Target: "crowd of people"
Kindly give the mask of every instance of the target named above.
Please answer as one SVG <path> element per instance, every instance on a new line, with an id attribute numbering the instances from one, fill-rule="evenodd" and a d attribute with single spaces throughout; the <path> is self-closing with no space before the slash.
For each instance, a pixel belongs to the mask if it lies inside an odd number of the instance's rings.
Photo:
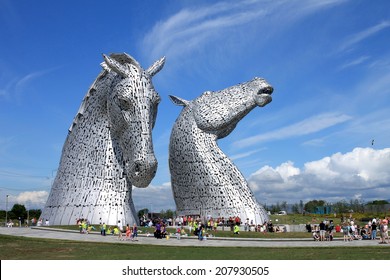
<path id="1" fill-rule="evenodd" d="M 100 234 L 103 236 L 109 235 L 113 235 L 118 236 L 118 239 L 123 241 L 128 240 L 133 241 L 137 241 L 138 233 L 138 227 L 136 223 L 134 223 L 132 227 L 128 223 L 124 228 L 121 221 L 119 220 L 116 226 L 109 226 L 105 223 L 104 222 L 100 224 Z M 80 234 L 88 234 L 92 231 L 94 231 L 97 229 L 86 219 L 79 219 L 75 222 L 79 227 Z"/>
<path id="2" fill-rule="evenodd" d="M 239 217 L 219 218 L 206 217 L 202 219 L 198 216 L 184 216 L 169 220 L 157 218 L 142 221 L 144 226 L 153 229 L 153 236 L 158 239 L 169 238 L 174 235 L 179 240 L 182 236 L 195 235 L 201 241 L 213 236 L 219 229 L 225 231 L 225 228 L 231 231 L 235 234 L 240 235 L 240 230 L 267 233 L 279 233 L 287 231 L 285 226 L 275 225 L 270 220 L 260 225 L 256 225 L 248 219 L 243 222 Z M 335 225 L 332 220 L 324 220 L 317 223 L 307 223 L 306 230 L 312 233 L 314 241 L 333 241 L 335 233 L 342 233 L 344 242 L 348 242 L 354 240 L 370 239 L 375 240 L 379 237 L 381 243 L 389 243 L 388 228 L 389 218 L 380 219 L 375 218 L 370 220 L 363 226 L 352 219 L 345 220 L 340 224 Z M 123 226 L 120 220 L 116 226 L 108 226 L 104 223 L 100 224 L 100 232 L 102 236 L 111 235 L 118 236 L 118 240 L 127 240 L 136 241 L 138 236 L 138 229 L 137 224 Z M 80 233 L 87 234 L 96 229 L 89 223 L 87 219 L 81 219 L 76 221 L 80 229 Z M 168 226 L 176 229 L 174 234 L 167 231 Z"/>
<path id="3" fill-rule="evenodd" d="M 385 244 L 389 243 L 388 229 L 389 219 L 390 218 L 386 217 L 382 219 L 374 218 L 370 220 L 363 226 L 361 226 L 352 219 L 348 219 L 340 224 L 334 225 L 332 220 L 326 220 L 322 221 L 317 225 L 311 225 L 309 222 L 306 226 L 307 232 L 312 232 L 313 238 L 316 241 L 332 241 L 335 233 L 340 231 L 343 235 L 343 241 L 347 242 L 355 240 L 376 240 L 379 236 L 381 244 Z"/>

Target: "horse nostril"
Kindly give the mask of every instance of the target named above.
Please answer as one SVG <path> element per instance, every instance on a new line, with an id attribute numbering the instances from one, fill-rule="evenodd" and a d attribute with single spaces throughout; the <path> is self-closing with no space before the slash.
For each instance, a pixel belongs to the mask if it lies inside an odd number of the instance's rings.
<path id="1" fill-rule="evenodd" d="M 137 163 L 135 163 L 134 171 L 137 173 L 139 173 L 141 170 L 140 165 Z"/>
<path id="2" fill-rule="evenodd" d="M 273 90 L 274 89 L 270 86 L 264 88 L 259 92 L 262 94 L 272 94 Z"/>

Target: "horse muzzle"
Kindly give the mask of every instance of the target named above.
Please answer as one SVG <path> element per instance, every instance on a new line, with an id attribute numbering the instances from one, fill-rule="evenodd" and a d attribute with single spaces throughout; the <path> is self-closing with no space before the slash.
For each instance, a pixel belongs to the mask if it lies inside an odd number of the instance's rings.
<path id="1" fill-rule="evenodd" d="M 139 188 L 144 188 L 148 186 L 154 177 L 156 173 L 158 164 L 156 159 L 154 157 L 150 157 L 150 158 L 142 160 L 137 160 L 133 162 L 133 163 L 126 166 L 126 170 L 128 179 L 130 180 L 131 184 Z"/>
<path id="2" fill-rule="evenodd" d="M 259 90 L 257 94 L 255 96 L 255 101 L 258 106 L 263 107 L 272 101 L 272 97 L 271 95 L 273 91 L 273 89 L 270 85 Z"/>

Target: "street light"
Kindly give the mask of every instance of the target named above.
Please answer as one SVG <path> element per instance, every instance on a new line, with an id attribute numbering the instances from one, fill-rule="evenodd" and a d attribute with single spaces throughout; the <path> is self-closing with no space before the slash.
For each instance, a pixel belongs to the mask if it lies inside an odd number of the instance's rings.
<path id="1" fill-rule="evenodd" d="M 6 215 L 5 222 L 5 226 L 7 226 L 8 216 L 8 199 L 9 195 L 6 195 Z"/>

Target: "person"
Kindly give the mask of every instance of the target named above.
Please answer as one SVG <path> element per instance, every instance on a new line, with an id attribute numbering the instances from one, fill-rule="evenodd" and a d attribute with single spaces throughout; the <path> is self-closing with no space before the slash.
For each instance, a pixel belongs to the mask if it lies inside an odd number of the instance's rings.
<path id="1" fill-rule="evenodd" d="M 102 236 L 106 236 L 106 225 L 104 222 L 101 226 L 101 234 Z"/>
<path id="2" fill-rule="evenodd" d="M 358 239 L 354 237 L 356 237 L 356 228 L 352 220 L 350 223 L 350 229 L 349 231 L 352 239 Z"/>
<path id="3" fill-rule="evenodd" d="M 244 230 L 247 231 L 249 230 L 249 218 L 247 218 L 244 224 Z"/>
<path id="4" fill-rule="evenodd" d="M 233 229 L 235 235 L 236 233 L 237 235 L 240 234 L 240 228 L 237 222 L 234 227 L 234 231 Z"/>
<path id="5" fill-rule="evenodd" d="M 95 227 L 93 225 L 89 224 L 87 228 L 87 234 L 88 234 L 93 230 L 95 230 Z"/>
<path id="6" fill-rule="evenodd" d="M 319 241 L 320 239 L 320 238 L 316 230 L 312 230 L 312 234 L 314 241 Z"/>
<path id="7" fill-rule="evenodd" d="M 177 240 L 180 240 L 181 238 L 181 228 L 179 225 L 176 229 L 176 236 Z"/>
<path id="8" fill-rule="evenodd" d="M 83 233 L 83 229 L 81 221 L 77 221 L 77 225 L 79 226 L 79 231 L 81 235 Z"/>
<path id="9" fill-rule="evenodd" d="M 330 226 L 327 228 L 326 233 L 326 240 L 328 241 L 332 241 L 333 239 L 333 227 L 331 223 Z"/>
<path id="10" fill-rule="evenodd" d="M 312 232 L 312 228 L 310 223 L 309 222 L 306 224 L 306 228 L 307 232 Z"/>
<path id="11" fill-rule="evenodd" d="M 81 233 L 85 234 L 86 232 L 87 234 L 87 228 L 88 226 L 86 221 L 84 219 L 81 224 Z"/>
<path id="12" fill-rule="evenodd" d="M 365 226 L 365 227 L 361 229 L 361 233 L 360 234 L 364 240 L 370 239 L 370 238 L 367 231 L 368 227 L 368 225 Z"/>
<path id="13" fill-rule="evenodd" d="M 347 222 L 344 222 L 342 227 L 343 235 L 343 241 L 346 242 L 350 241 L 351 240 L 349 231 L 349 227 Z"/>
<path id="14" fill-rule="evenodd" d="M 375 221 L 372 222 L 371 229 L 371 239 L 374 240 L 376 239 L 377 227 L 375 220 Z"/>
<path id="15" fill-rule="evenodd" d="M 135 222 L 133 225 L 132 232 L 132 236 L 131 240 L 133 241 L 137 241 L 137 239 L 136 239 L 138 236 L 138 230 L 137 225 Z"/>
<path id="16" fill-rule="evenodd" d="M 325 241 L 326 225 L 324 221 L 321 221 L 320 225 L 319 223 L 320 235 L 320 241 Z"/>
<path id="17" fill-rule="evenodd" d="M 197 230 L 198 240 L 201 241 L 203 240 L 203 233 L 204 225 L 200 222 L 199 222 Z"/>
<path id="18" fill-rule="evenodd" d="M 162 239 L 161 232 L 161 223 L 159 222 L 157 222 L 155 226 L 155 228 L 154 237 L 158 239 Z"/>
<path id="19" fill-rule="evenodd" d="M 389 243 L 385 240 L 388 239 L 388 228 L 387 221 L 388 220 L 384 219 L 381 221 L 380 228 L 380 244 L 384 244 Z"/>
<path id="20" fill-rule="evenodd" d="M 162 222 L 161 229 L 161 238 L 166 238 L 168 233 L 167 234 L 166 228 L 166 224 Z"/>
<path id="21" fill-rule="evenodd" d="M 124 236 L 121 234 L 125 233 L 124 230 L 123 225 L 121 221 L 122 220 L 118 220 L 117 227 L 119 231 L 118 235 L 118 239 L 121 240 L 122 240 L 122 236 Z"/>
<path id="22" fill-rule="evenodd" d="M 11 218 L 7 224 L 7 227 L 13 227 L 14 224 Z"/>
<path id="23" fill-rule="evenodd" d="M 128 223 L 126 226 L 126 240 L 130 240 L 131 236 L 131 229 Z"/>

